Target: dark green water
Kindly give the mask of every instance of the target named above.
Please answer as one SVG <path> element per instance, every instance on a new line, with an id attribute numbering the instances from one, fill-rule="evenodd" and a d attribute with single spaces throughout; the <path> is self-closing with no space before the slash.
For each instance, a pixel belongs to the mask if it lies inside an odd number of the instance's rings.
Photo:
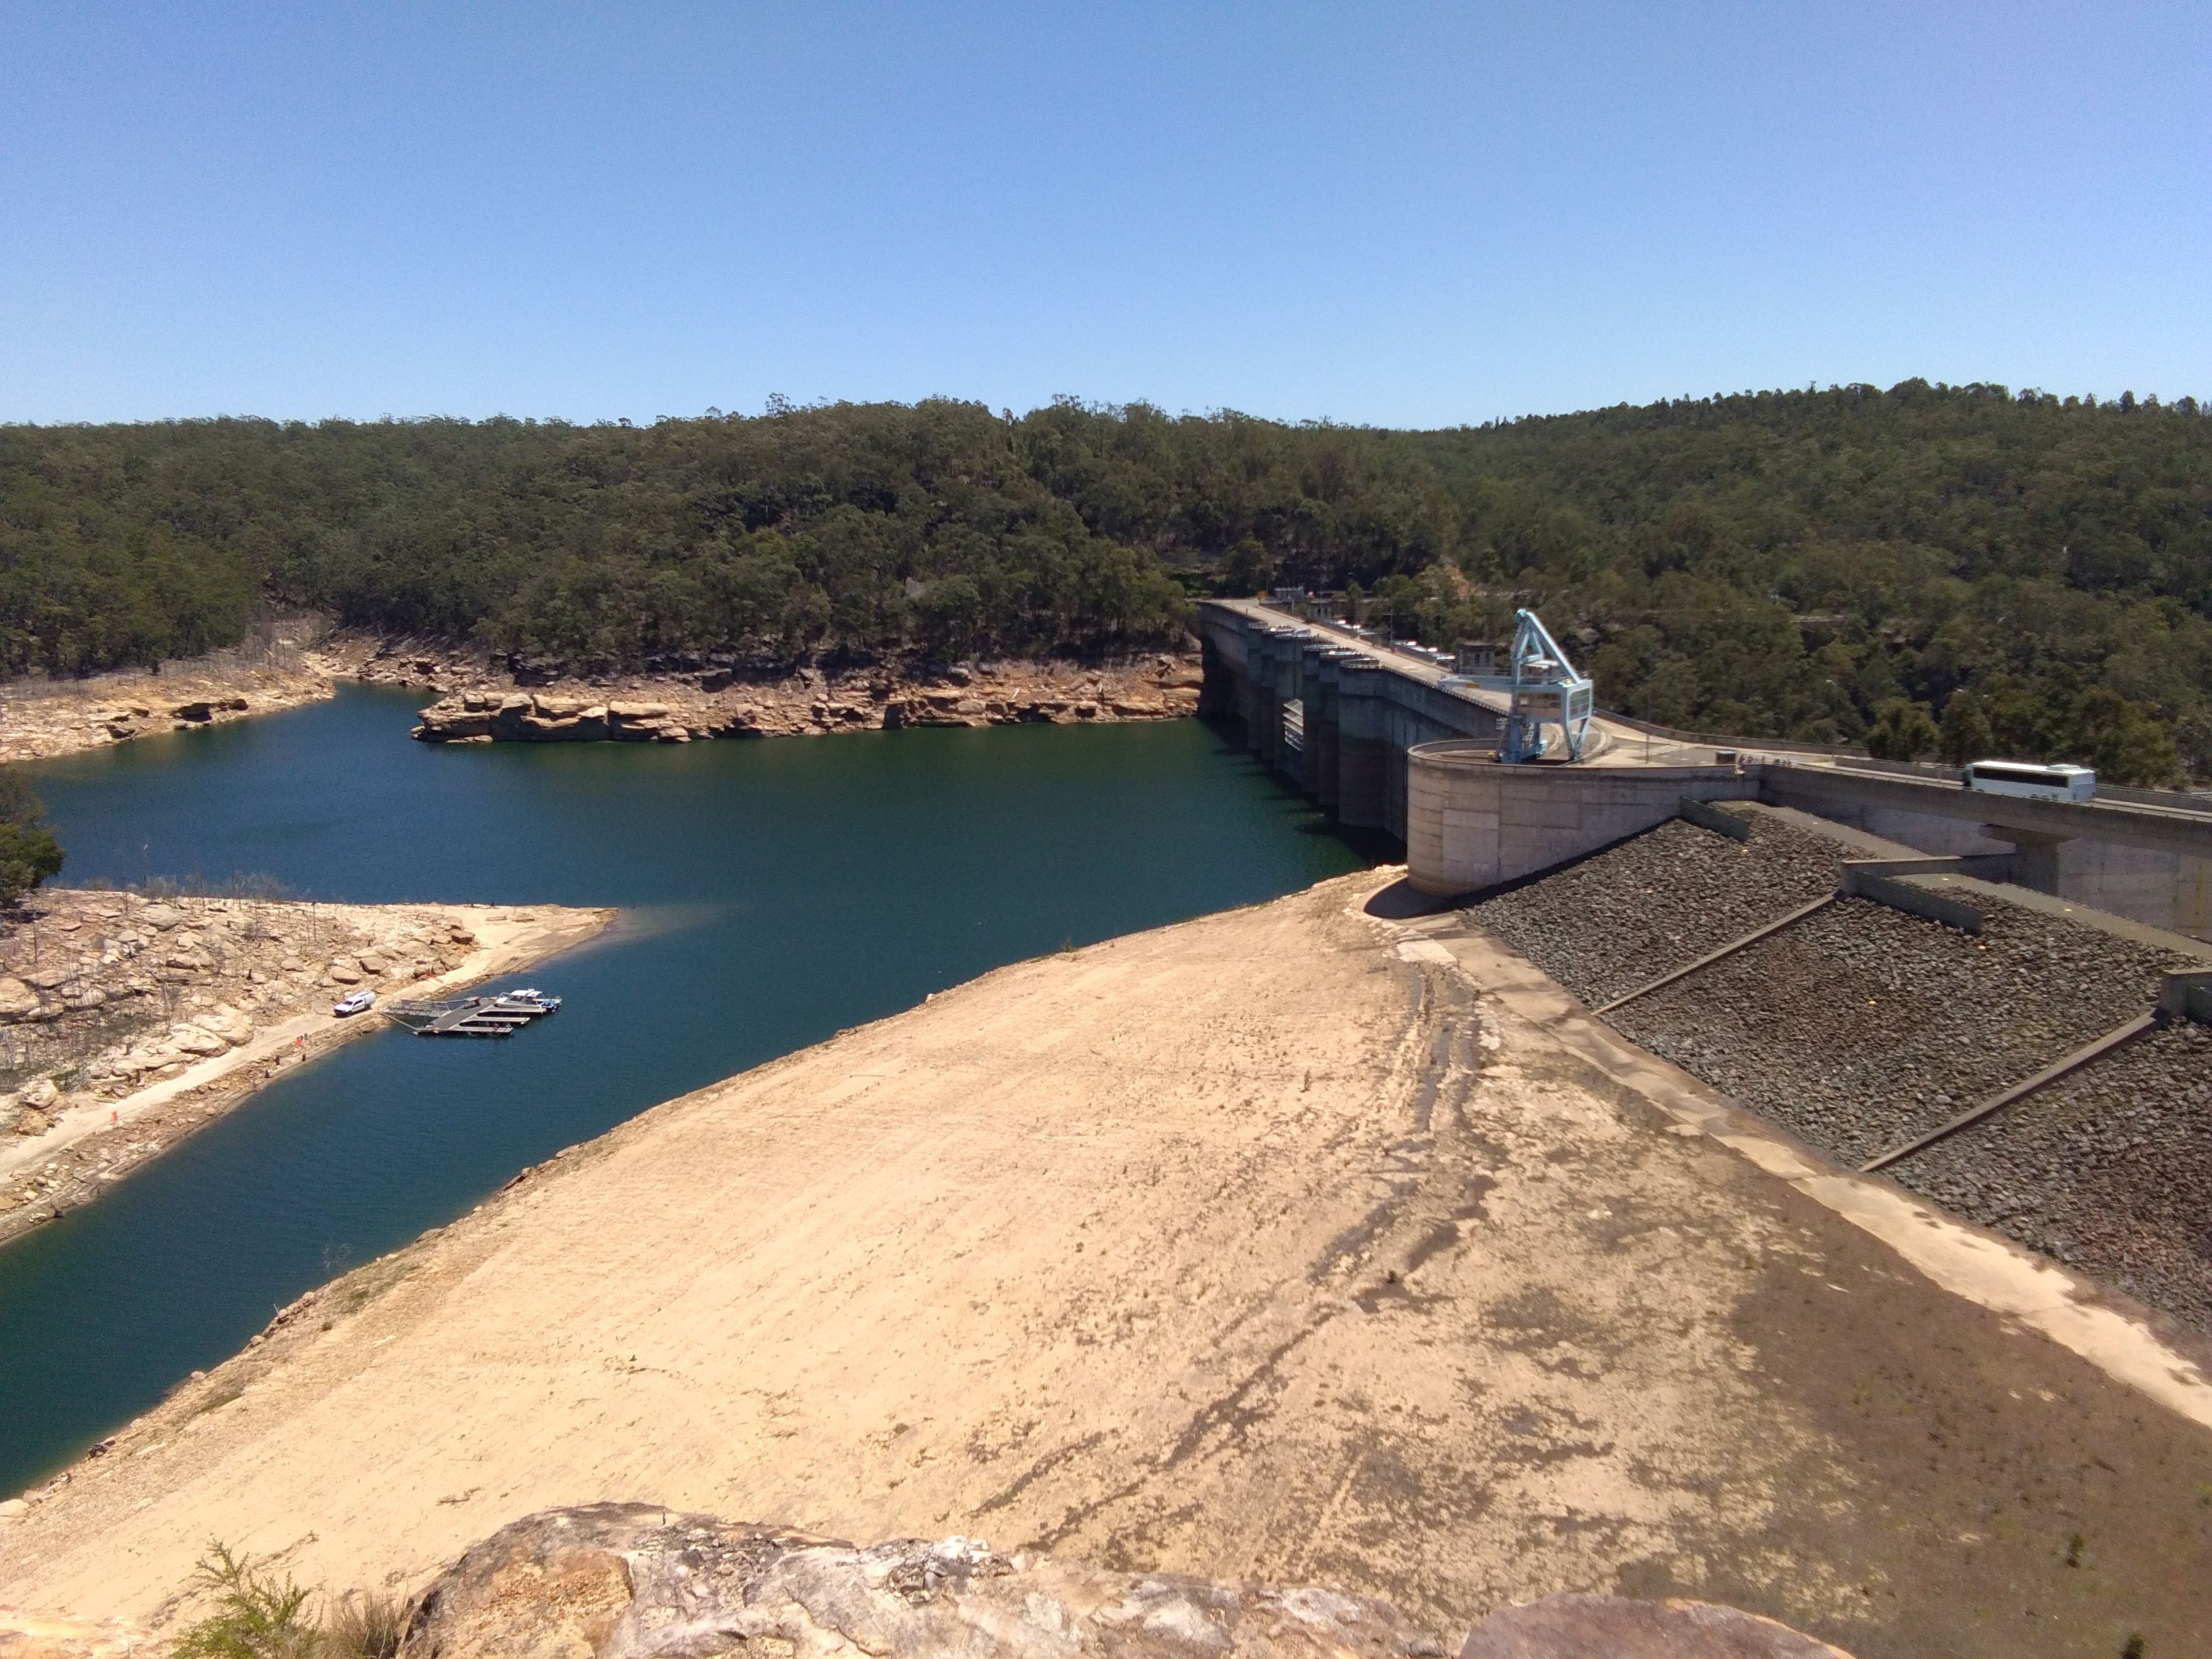
<path id="1" fill-rule="evenodd" d="M 503 1042 L 428 1042 L 391 1030 L 300 1070 L 82 1209 L 0 1250 L 0 1495 L 20 1489 L 156 1401 L 179 1377 L 224 1358 L 299 1292 L 460 1214 L 515 1171 L 662 1100 L 869 1020 L 1006 962 L 1285 893 L 1364 861 L 1253 761 L 1199 723 L 901 732 L 740 744 L 441 748 L 405 739 L 416 697 L 355 690 L 312 709 L 26 768 L 70 854 L 69 879 L 271 874 L 295 893 L 325 898 L 621 905 L 627 916 L 609 936 L 526 976 L 568 999 L 562 1014 Z"/>

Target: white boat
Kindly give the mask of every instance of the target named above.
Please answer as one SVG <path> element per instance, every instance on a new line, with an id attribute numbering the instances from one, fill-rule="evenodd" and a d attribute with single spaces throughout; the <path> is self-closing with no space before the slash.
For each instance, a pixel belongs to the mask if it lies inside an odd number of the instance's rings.
<path id="1" fill-rule="evenodd" d="M 533 988 L 523 988 L 497 994 L 487 1000 L 489 1006 L 524 1011 L 540 1015 L 558 1012 L 562 1003 L 558 995 L 548 995 Z"/>
<path id="2" fill-rule="evenodd" d="M 338 1000 L 333 1006 L 333 1015 L 343 1018 L 367 1012 L 374 1006 L 376 1000 L 374 992 L 362 988 L 349 994 Z"/>

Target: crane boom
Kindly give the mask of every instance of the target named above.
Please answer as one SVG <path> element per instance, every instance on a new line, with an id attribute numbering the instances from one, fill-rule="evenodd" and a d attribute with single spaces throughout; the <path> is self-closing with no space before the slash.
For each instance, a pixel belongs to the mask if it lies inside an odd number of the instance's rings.
<path id="1" fill-rule="evenodd" d="M 1523 608 L 1516 612 L 1516 626 L 1506 673 L 1455 674 L 1447 681 L 1508 695 L 1509 702 L 1499 759 L 1518 764 L 1541 758 L 1548 746 L 1545 727 L 1557 724 L 1568 759 L 1581 759 L 1594 706 L 1593 681 L 1580 674 L 1533 611 Z"/>

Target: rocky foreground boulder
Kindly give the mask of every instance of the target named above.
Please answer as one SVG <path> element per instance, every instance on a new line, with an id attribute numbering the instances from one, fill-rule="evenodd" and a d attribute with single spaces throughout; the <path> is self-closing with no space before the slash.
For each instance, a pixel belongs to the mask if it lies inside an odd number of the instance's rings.
<path id="1" fill-rule="evenodd" d="M 968 1538 L 895 1540 L 866 1547 L 645 1504 L 611 1504 L 541 1512 L 512 1524 L 469 1551 L 415 1605 L 400 1659 L 700 1659 L 727 1654 L 754 1659 L 821 1659 L 865 1653 L 872 1659 L 1846 1659 L 1838 1650 L 1764 1619 L 1712 1604 L 1565 1595 L 1492 1614 L 1458 1643 L 1419 1628 L 1389 1603 L 1323 1589 L 1226 1583 L 1181 1576 L 1117 1573 L 1043 1557 L 1000 1554 Z"/>

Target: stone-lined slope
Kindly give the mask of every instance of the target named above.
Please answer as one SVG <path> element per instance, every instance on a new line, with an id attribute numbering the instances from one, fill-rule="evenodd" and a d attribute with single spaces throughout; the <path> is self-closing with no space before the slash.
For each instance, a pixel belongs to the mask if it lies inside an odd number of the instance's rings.
<path id="1" fill-rule="evenodd" d="M 1729 942 L 1833 889 L 1844 853 L 1838 842 L 1802 830 L 1756 806 L 1729 805 L 1751 827 L 1745 842 L 1677 818 L 1532 883 L 1478 902 L 1470 912 L 1477 924 L 1503 939 L 1593 1007 L 1597 1006 Z"/>
<path id="2" fill-rule="evenodd" d="M 2151 1007 L 2162 969 L 2184 958 L 1982 895 L 1986 925 L 1978 937 L 1863 899 L 1848 898 L 1611 1016 L 1626 1034 L 1843 1161 L 1855 1165 L 1933 1127 Z"/>
<path id="3" fill-rule="evenodd" d="M 2001 1114 L 1892 1167 L 1893 1177 L 1952 1209 L 2115 1285 L 2144 1301 L 2212 1333 L 2212 1027 L 2176 1022 Z"/>

